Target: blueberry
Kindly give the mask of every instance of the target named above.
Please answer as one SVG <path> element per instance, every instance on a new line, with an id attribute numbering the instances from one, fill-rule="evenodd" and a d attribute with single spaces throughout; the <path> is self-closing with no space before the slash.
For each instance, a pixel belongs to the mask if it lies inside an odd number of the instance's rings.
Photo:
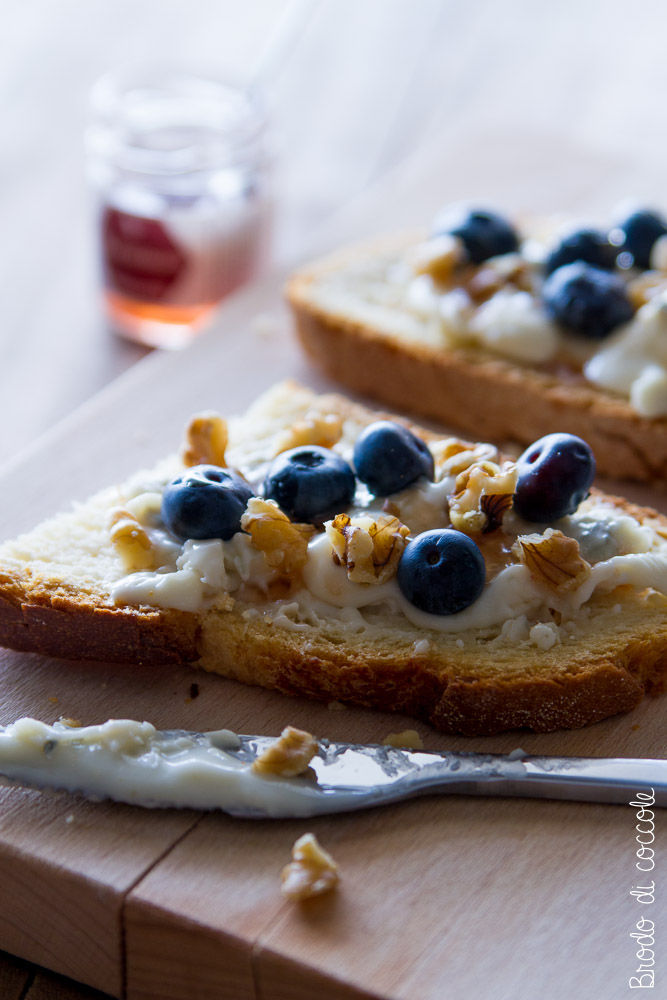
<path id="1" fill-rule="evenodd" d="M 347 508 L 352 501 L 356 486 L 354 473 L 348 463 L 333 450 L 316 446 L 304 446 L 285 451 L 274 460 L 270 467 L 264 483 L 265 496 L 276 501 L 282 510 L 294 521 L 319 523 Z"/>
<path id="2" fill-rule="evenodd" d="M 388 421 L 378 421 L 366 427 L 356 441 L 353 458 L 357 476 L 374 495 L 384 496 L 397 492 L 414 483 L 422 475 L 432 480 L 434 476 L 434 463 L 432 455 L 425 442 L 402 425 Z"/>
<path id="3" fill-rule="evenodd" d="M 603 339 L 616 327 L 630 320 L 635 311 L 628 297 L 624 282 L 619 276 L 583 262 L 575 262 L 556 269 L 545 281 L 542 292 L 544 307 L 549 316 L 566 329 L 592 339 Z"/>
<path id="4" fill-rule="evenodd" d="M 646 269 L 650 267 L 651 250 L 658 239 L 667 234 L 667 223 L 661 215 L 651 210 L 640 210 L 633 213 L 619 223 L 612 232 L 612 238 L 618 242 L 620 251 L 630 253 L 636 266 Z"/>
<path id="5" fill-rule="evenodd" d="M 463 243 L 469 260 L 476 265 L 488 259 L 500 255 L 517 251 L 519 247 L 519 240 L 516 232 L 510 223 L 503 217 L 490 211 L 475 209 L 468 210 L 454 209 L 448 211 L 436 221 L 435 235 L 446 233 L 459 237 Z"/>
<path id="6" fill-rule="evenodd" d="M 600 268 L 614 270 L 618 248 L 612 246 L 606 235 L 591 229 L 582 229 L 573 232 L 563 238 L 558 245 L 551 250 L 546 259 L 544 266 L 545 274 L 550 274 L 558 268 L 576 261 L 582 261 Z"/>
<path id="7" fill-rule="evenodd" d="M 430 614 L 443 615 L 455 614 L 472 604 L 480 595 L 484 586 L 486 573 L 484 559 L 478 547 L 470 537 L 459 531 L 451 529 L 425 531 L 407 544 L 400 561 L 397 573 L 397 582 L 403 596 L 417 608 Z"/>
<path id="8" fill-rule="evenodd" d="M 514 507 L 521 517 L 531 522 L 548 523 L 575 512 L 579 504 L 588 494 L 594 478 L 596 469 L 594 456 L 588 444 L 579 437 L 564 433 L 552 433 L 533 443 L 518 459 L 518 478 L 513 501 Z"/>
<path id="9" fill-rule="evenodd" d="M 162 506 L 162 519 L 171 533 L 181 540 L 219 538 L 227 540 L 241 530 L 240 522 L 248 501 L 254 494 L 248 484 L 238 475 L 218 466 L 200 465 L 192 468 L 168 484 L 163 493 Z"/>

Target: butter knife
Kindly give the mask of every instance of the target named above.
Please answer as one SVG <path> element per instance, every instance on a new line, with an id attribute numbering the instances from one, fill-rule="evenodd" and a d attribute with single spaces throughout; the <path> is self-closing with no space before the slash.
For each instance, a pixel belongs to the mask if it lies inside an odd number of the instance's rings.
<path id="1" fill-rule="evenodd" d="M 322 740 L 305 774 L 290 778 L 256 773 L 251 765 L 276 739 L 257 735 L 237 735 L 227 730 L 200 733 L 178 730 L 159 731 L 147 721 L 111 720 L 101 725 L 73 728 L 63 723 L 49 725 L 30 718 L 0 728 L 0 774 L 10 781 L 32 787 L 64 790 L 95 799 L 109 799 L 145 807 L 219 809 L 238 817 L 303 817 L 375 807 L 424 794 L 451 794 L 575 800 L 602 803 L 628 803 L 635 799 L 647 806 L 667 807 L 667 759 L 549 757 L 528 755 L 519 749 L 508 755 L 397 749 L 382 745 L 359 745 Z"/>

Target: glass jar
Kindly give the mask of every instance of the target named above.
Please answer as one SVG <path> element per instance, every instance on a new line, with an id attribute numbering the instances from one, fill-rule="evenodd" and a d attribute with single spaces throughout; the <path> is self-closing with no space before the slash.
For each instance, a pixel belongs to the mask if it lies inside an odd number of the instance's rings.
<path id="1" fill-rule="evenodd" d="M 93 89 L 91 99 L 92 117 L 86 137 L 88 172 L 96 194 L 99 243 L 104 300 L 110 322 L 116 332 L 149 346 L 182 347 L 209 321 L 218 304 L 228 294 L 262 271 L 269 257 L 271 193 L 266 113 L 257 95 L 229 85 L 178 72 L 154 71 L 120 72 L 103 77 Z"/>

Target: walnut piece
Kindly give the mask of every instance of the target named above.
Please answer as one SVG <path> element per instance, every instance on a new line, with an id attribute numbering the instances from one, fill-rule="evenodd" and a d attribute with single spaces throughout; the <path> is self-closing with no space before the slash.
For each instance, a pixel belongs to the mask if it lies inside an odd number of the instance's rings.
<path id="1" fill-rule="evenodd" d="M 424 744 L 420 735 L 415 729 L 409 729 L 396 733 L 390 733 L 383 739 L 382 744 L 401 749 L 418 750 L 423 749 Z"/>
<path id="2" fill-rule="evenodd" d="M 331 891 L 339 882 L 339 869 L 332 857 L 321 847 L 313 833 L 306 833 L 295 842 L 292 851 L 292 861 L 282 869 L 282 893 L 291 900 L 299 901 Z"/>
<path id="3" fill-rule="evenodd" d="M 504 288 L 512 288 L 525 291 L 532 291 L 531 267 L 528 262 L 515 255 L 503 255 L 493 260 L 486 261 L 481 265 L 472 269 L 462 282 L 462 286 L 475 304 L 479 304 L 487 300 L 494 294 Z"/>
<path id="4" fill-rule="evenodd" d="M 325 530 L 331 544 L 333 557 L 336 564 L 345 566 L 348 578 L 354 583 L 383 584 L 395 575 L 401 555 L 405 547 L 409 530 L 397 517 L 380 515 L 374 520 L 365 514 L 352 517 L 346 514 L 339 514 L 331 521 L 325 523 Z"/>
<path id="5" fill-rule="evenodd" d="M 413 248 L 409 255 L 409 262 L 415 275 L 429 275 L 437 284 L 450 284 L 455 272 L 465 259 L 465 253 L 461 240 L 449 234 L 440 234 L 429 239 Z"/>
<path id="6" fill-rule="evenodd" d="M 486 460 L 471 465 L 457 476 L 454 492 L 449 500 L 449 515 L 453 527 L 468 534 L 490 531 L 500 526 L 505 512 L 510 508 L 516 485 L 517 475 L 516 463 L 506 462 L 501 466 L 494 462 Z"/>
<path id="7" fill-rule="evenodd" d="M 311 734 L 288 725 L 282 732 L 280 737 L 255 759 L 252 765 L 253 772 L 262 775 L 276 775 L 282 777 L 293 777 L 305 773 L 311 761 L 318 751 L 318 742 Z"/>
<path id="8" fill-rule="evenodd" d="M 313 525 L 292 522 L 273 500 L 265 500 L 261 498 L 251 498 L 241 519 L 241 528 L 250 534 L 253 546 L 263 552 L 267 565 L 290 577 L 300 570 L 306 563 L 308 542 L 315 530 Z"/>
<path id="9" fill-rule="evenodd" d="M 208 464 L 225 467 L 226 463 L 225 456 L 228 440 L 227 422 L 220 416 L 213 412 L 203 412 L 192 417 L 186 429 L 185 441 L 182 456 L 183 463 L 186 467 L 190 467 L 202 464 Z"/>
<path id="10" fill-rule="evenodd" d="M 587 579 L 591 571 L 590 565 L 581 555 L 578 541 L 563 534 L 560 530 L 548 528 L 543 535 L 537 534 L 522 535 L 518 538 L 514 548 L 521 561 L 527 566 L 533 579 L 555 593 L 564 594 L 576 589 Z"/>
<path id="11" fill-rule="evenodd" d="M 293 448 L 309 445 L 313 445 L 330 448 L 340 440 L 343 427 L 343 420 L 339 415 L 331 413 L 320 413 L 316 411 L 308 411 L 303 418 L 287 430 L 279 439 L 276 451 L 276 455 Z"/>
<path id="12" fill-rule="evenodd" d="M 433 454 L 435 464 L 437 481 L 450 476 L 456 476 L 474 464 L 485 461 L 497 461 L 498 457 L 497 449 L 489 443 L 483 443 L 475 444 L 452 437 L 431 442 L 429 446 Z"/>
<path id="13" fill-rule="evenodd" d="M 115 508 L 110 512 L 109 519 L 111 541 L 122 560 L 127 573 L 156 568 L 155 560 L 156 554 L 145 528 L 132 513 L 123 508 Z"/>
<path id="14" fill-rule="evenodd" d="M 627 285 L 627 291 L 631 302 L 635 309 L 639 309 L 657 294 L 664 292 L 667 285 L 667 280 L 665 275 L 662 271 L 652 270 L 647 270 L 642 272 L 636 277 L 631 279 Z"/>

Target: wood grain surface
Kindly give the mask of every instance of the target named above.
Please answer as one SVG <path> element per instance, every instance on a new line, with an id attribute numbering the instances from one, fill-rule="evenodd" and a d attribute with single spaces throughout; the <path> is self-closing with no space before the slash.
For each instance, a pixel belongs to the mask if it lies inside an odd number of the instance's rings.
<path id="1" fill-rule="evenodd" d="M 100 73 L 124 61 L 158 59 L 246 79 L 262 71 L 276 129 L 278 206 L 273 264 L 279 268 L 358 237 L 427 222 L 443 202 L 468 197 L 518 213 L 562 212 L 604 221 L 627 196 L 665 208 L 665 12 L 657 0 L 570 0 L 548 7 L 525 0 L 458 4 L 450 0 L 305 0 L 284 34 L 284 6 L 265 0 L 89 0 L 27 0 L 4 9 L 0 48 L 1 210 L 0 446 L 3 537 L 171 449 L 191 408 L 239 409 L 274 378 L 289 371 L 321 387 L 295 351 L 280 301 L 281 273 L 230 301 L 210 334 L 182 356 L 151 355 L 110 335 L 100 313 L 91 215 L 82 152 L 87 90 Z M 342 866 L 340 893 L 299 908 L 282 901 L 277 882 L 302 823 L 250 824 L 215 815 L 153 813 L 0 787 L 0 946 L 22 958 L 0 955 L 0 995 L 11 1000 L 93 1000 L 97 990 L 132 1000 L 220 997 L 224 1000 L 379 1000 L 625 998 L 636 961 L 630 933 L 641 912 L 629 893 L 634 881 L 634 812 L 624 807 L 455 799 L 429 800 L 311 824 Z M 204 676 L 199 698 L 189 701 L 189 671 L 137 672 L 4 653 L 0 659 L 0 722 L 28 712 L 52 720 L 63 714 L 97 722 L 111 715 L 145 716 L 160 725 L 219 726 L 276 733 L 287 720 L 333 738 L 379 740 L 409 720 L 359 711 L 340 712 Z M 664 699 L 580 732 L 474 740 L 477 749 L 665 756 Z M 470 741 L 443 738 L 419 725 L 426 747 L 473 747 Z M 666 952 L 658 951 L 658 983 L 667 981 Z M 666 842 L 664 821 L 657 830 L 661 858 Z M 665 493 L 648 498 L 665 510 Z M 661 895 L 653 909 L 665 919 Z"/>

